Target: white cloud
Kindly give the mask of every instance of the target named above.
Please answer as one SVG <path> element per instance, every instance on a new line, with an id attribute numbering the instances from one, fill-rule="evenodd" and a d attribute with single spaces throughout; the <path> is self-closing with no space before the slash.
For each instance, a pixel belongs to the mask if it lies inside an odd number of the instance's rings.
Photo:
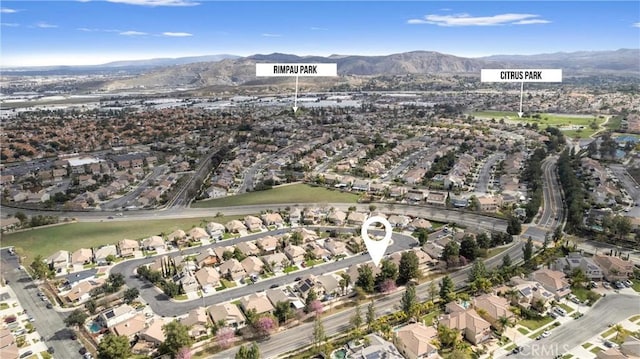
<path id="1" fill-rule="evenodd" d="M 143 32 L 130 30 L 128 31 L 124 31 L 119 33 L 120 35 L 127 36 L 143 36 L 148 34 L 145 32 Z"/>
<path id="2" fill-rule="evenodd" d="M 550 21 L 542 19 L 531 19 L 527 20 L 523 20 L 515 22 L 512 24 L 519 25 L 538 24 L 545 24 L 550 23 Z"/>
<path id="3" fill-rule="evenodd" d="M 1 26 L 12 27 L 18 27 L 21 26 L 17 23 L 1 23 Z"/>
<path id="4" fill-rule="evenodd" d="M 51 24 L 44 22 L 40 22 L 35 25 L 35 26 L 39 28 L 56 28 L 59 26 L 57 25 Z"/>
<path id="5" fill-rule="evenodd" d="M 539 24 L 548 23 L 549 21 L 543 19 L 539 19 L 539 15 L 527 14 L 508 13 L 506 14 L 500 14 L 491 16 L 475 17 L 468 14 L 444 15 L 440 15 L 430 14 L 421 19 L 410 19 L 406 22 L 409 24 L 428 24 L 446 27 L 463 26 L 490 26 L 516 24 L 518 25 L 533 24 Z"/>
<path id="6" fill-rule="evenodd" d="M 632 26 L 632 27 L 636 27 L 640 28 L 640 22 L 635 22 L 637 23 L 633 23 Z"/>
<path id="7" fill-rule="evenodd" d="M 200 3 L 189 0 L 106 0 L 109 2 L 115 3 L 119 3 L 133 5 L 148 6 L 152 7 L 159 6 L 194 6 Z"/>
<path id="8" fill-rule="evenodd" d="M 193 34 L 185 32 L 163 32 L 162 35 L 170 37 L 188 37 L 193 36 Z"/>
<path id="9" fill-rule="evenodd" d="M 276 38 L 274 37 L 279 37 L 283 36 L 281 34 L 269 33 L 262 33 L 261 36 L 264 37 L 269 37 Z"/>
<path id="10" fill-rule="evenodd" d="M 8 8 L 0 8 L 0 13 L 6 14 L 10 14 L 19 12 L 19 10 Z"/>

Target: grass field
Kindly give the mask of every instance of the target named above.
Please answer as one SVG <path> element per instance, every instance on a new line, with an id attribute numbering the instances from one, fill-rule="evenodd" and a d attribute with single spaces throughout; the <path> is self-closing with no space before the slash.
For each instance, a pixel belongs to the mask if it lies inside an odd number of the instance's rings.
<path id="1" fill-rule="evenodd" d="M 604 119 L 588 116 L 555 115 L 547 114 L 540 114 L 540 118 L 525 117 L 519 118 L 515 112 L 497 111 L 481 111 L 472 113 L 473 116 L 484 118 L 493 118 L 497 120 L 504 118 L 509 121 L 520 122 L 536 123 L 539 127 L 544 129 L 548 126 L 558 127 L 560 128 L 568 126 L 582 126 L 585 128 L 579 129 L 566 129 L 562 132 L 567 136 L 573 138 L 587 138 L 597 131 L 589 127 L 590 124 L 594 119 L 598 125 L 604 123 Z"/>
<path id="2" fill-rule="evenodd" d="M 243 218 L 242 216 L 173 219 L 129 221 L 114 221 L 94 223 L 84 222 L 66 224 L 44 228 L 39 228 L 21 232 L 7 234 L 2 237 L 3 246 L 14 246 L 24 250 L 24 254 L 28 257 L 24 263 L 30 264 L 33 258 L 38 255 L 46 257 L 61 249 L 72 252 L 80 248 L 86 248 L 115 243 L 122 239 L 140 239 L 165 232 L 167 234 L 177 229 L 188 230 L 195 226 L 199 226 L 210 221 L 218 222 L 223 224 L 233 219 Z"/>
<path id="3" fill-rule="evenodd" d="M 542 317 L 542 318 L 538 320 L 528 319 L 522 320 L 518 323 L 532 331 L 536 330 L 549 323 L 554 319 L 550 317 Z"/>
<path id="4" fill-rule="evenodd" d="M 269 190 L 252 192 L 238 195 L 215 199 L 202 201 L 194 203 L 191 207 L 200 208 L 222 207 L 246 205 L 289 203 L 324 203 L 337 202 L 356 203 L 359 197 L 358 195 L 350 193 L 344 193 L 320 187 L 314 187 L 304 184 L 297 184 L 278 187 Z"/>

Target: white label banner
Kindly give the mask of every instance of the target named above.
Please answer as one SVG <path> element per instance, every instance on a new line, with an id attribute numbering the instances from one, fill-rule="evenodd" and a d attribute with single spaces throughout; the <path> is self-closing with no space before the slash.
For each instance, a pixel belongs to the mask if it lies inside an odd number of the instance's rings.
<path id="1" fill-rule="evenodd" d="M 481 69 L 481 82 L 562 82 L 562 69 Z"/>
<path id="2" fill-rule="evenodd" d="M 260 77 L 271 76 L 279 77 L 284 76 L 290 76 L 311 77 L 316 76 L 320 77 L 337 76 L 337 63 L 256 63 L 256 76 Z"/>

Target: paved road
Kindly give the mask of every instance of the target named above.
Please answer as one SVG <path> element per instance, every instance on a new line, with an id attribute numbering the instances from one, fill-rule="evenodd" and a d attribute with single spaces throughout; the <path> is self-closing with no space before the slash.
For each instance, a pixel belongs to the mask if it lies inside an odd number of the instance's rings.
<path id="1" fill-rule="evenodd" d="M 636 205 L 640 203 L 640 186 L 635 180 L 628 172 L 623 165 L 617 165 L 612 164 L 609 167 L 614 175 L 620 180 L 620 182 L 634 202 L 632 205 L 628 207 L 629 211 L 621 214 L 631 217 L 640 217 L 640 205 Z"/>
<path id="2" fill-rule="evenodd" d="M 151 258 L 124 261 L 116 265 L 111 269 L 111 273 L 120 273 L 124 275 L 127 286 L 131 288 L 135 287 L 139 289 L 141 295 L 155 313 L 167 317 L 171 317 L 184 314 L 193 309 L 204 305 L 208 306 L 236 299 L 249 294 L 266 290 L 275 283 L 280 286 L 293 283 L 296 277 L 309 274 L 318 275 L 336 271 L 353 265 L 370 261 L 370 257 L 366 255 L 357 255 L 345 259 L 294 272 L 287 275 L 261 280 L 256 284 L 229 289 L 204 298 L 187 301 L 173 302 L 166 296 L 148 282 L 135 276 L 133 270 L 143 264 L 154 262 Z M 192 248 L 182 251 L 183 256 L 204 251 L 209 247 L 213 248 L 232 245 L 237 243 L 256 239 L 268 235 L 275 235 L 282 231 L 289 231 L 289 229 L 260 233 L 215 243 L 207 246 Z M 387 254 L 409 249 L 417 243 L 413 237 L 405 235 L 393 233 L 393 243 L 387 248 Z M 372 234 L 383 235 L 383 231 L 370 230 Z M 352 231 L 352 228 L 344 228 L 343 231 Z M 337 228 L 319 227 L 323 230 Z"/>
<path id="3" fill-rule="evenodd" d="M 126 207 L 132 204 L 132 203 L 147 187 L 150 180 L 155 179 L 162 174 L 168 171 L 168 165 L 161 165 L 155 167 L 152 172 L 145 177 L 142 182 L 138 185 L 136 189 L 128 193 L 121 197 L 107 202 L 101 205 L 102 208 L 108 209 L 118 209 Z"/>
<path id="4" fill-rule="evenodd" d="M 259 343 L 261 353 L 264 358 L 274 358 L 282 354 L 302 347 L 311 344 L 312 340 L 313 323 L 306 323 L 301 325 L 296 326 L 294 330 L 288 330 L 272 335 L 269 339 Z M 330 315 L 323 317 L 322 320 L 327 336 L 335 335 L 348 329 L 350 320 L 355 310 L 352 308 Z M 395 293 L 382 298 L 375 301 L 376 312 L 377 316 L 393 312 L 398 311 L 400 307 L 400 299 L 404 291 L 400 290 Z M 497 266 L 502 262 L 502 257 L 508 253 L 515 263 L 522 258 L 522 250 L 523 244 L 518 242 L 508 249 L 496 256 L 485 261 L 489 269 Z M 452 279 L 458 288 L 463 285 L 467 278 L 470 268 L 467 267 L 451 275 Z M 428 291 L 429 283 L 424 283 L 417 287 L 417 295 L 420 300 L 426 300 L 428 297 Z M 235 347 L 216 354 L 209 358 L 230 358 L 234 356 L 238 348 Z M 368 303 L 363 303 L 361 310 L 364 316 Z M 436 280 L 436 285 L 440 282 Z"/>
<path id="5" fill-rule="evenodd" d="M 543 161 L 542 165 L 543 175 L 543 205 L 541 214 L 534 221 L 537 225 L 529 226 L 522 236 L 526 238 L 530 236 L 535 240 L 540 242 L 544 241 L 545 236 L 547 232 L 553 233 L 556 227 L 562 223 L 564 219 L 564 206 L 560 189 L 560 185 L 558 181 L 556 171 L 557 157 L 549 157 Z"/>
<path id="6" fill-rule="evenodd" d="M 579 319 L 568 322 L 550 331 L 551 335 L 547 338 L 537 341 L 533 339 L 526 344 L 520 344 L 524 349 L 523 353 L 510 356 L 514 358 L 552 358 L 557 355 L 566 353 L 571 349 L 583 343 L 599 333 L 605 331 L 610 323 L 617 323 L 627 318 L 632 315 L 640 313 L 640 301 L 637 294 L 610 294 L 601 299 Z"/>
<path id="7" fill-rule="evenodd" d="M 63 321 L 66 316 L 66 313 L 60 313 L 52 309 L 47 309 L 44 302 L 37 296 L 38 289 L 32 280 L 24 270 L 20 270 L 17 257 L 9 255 L 7 250 L 3 249 L 0 253 L 1 270 L 2 274 L 16 294 L 17 298 L 23 307 L 35 320 L 34 325 L 38 332 L 45 340 L 46 345 L 55 348 L 55 358 L 72 358 L 79 357 L 78 353 L 81 346 L 78 341 L 70 339 L 70 330 L 65 327 Z"/>
<path id="8" fill-rule="evenodd" d="M 481 193 L 487 193 L 490 179 L 491 175 L 491 170 L 494 165 L 502 159 L 504 158 L 504 153 L 494 153 L 488 157 L 482 168 L 478 177 L 477 183 L 475 191 Z"/>

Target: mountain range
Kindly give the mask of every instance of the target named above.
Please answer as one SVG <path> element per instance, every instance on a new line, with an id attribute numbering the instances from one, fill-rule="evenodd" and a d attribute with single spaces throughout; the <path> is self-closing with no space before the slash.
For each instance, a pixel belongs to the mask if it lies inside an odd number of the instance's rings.
<path id="1" fill-rule="evenodd" d="M 640 49 L 620 49 L 615 51 L 587 51 L 530 55 L 498 55 L 476 58 L 468 58 L 428 51 L 417 51 L 378 56 L 341 55 L 321 56 L 301 56 L 280 53 L 260 54 L 244 57 L 229 55 L 219 55 L 173 58 L 163 58 L 134 61 L 121 61 L 92 66 L 10 69 L 3 69 L 5 75 L 15 74 L 76 73 L 92 72 L 99 73 L 117 73 L 130 75 L 102 83 L 105 90 L 114 90 L 136 88 L 200 88 L 212 86 L 265 85 L 283 83 L 283 78 L 256 78 L 255 73 L 255 64 L 263 62 L 284 63 L 336 63 L 339 75 L 343 77 L 360 77 L 415 74 L 420 75 L 472 75 L 478 76 L 482 68 L 562 68 L 564 77 L 578 76 L 605 75 L 640 77 Z"/>

